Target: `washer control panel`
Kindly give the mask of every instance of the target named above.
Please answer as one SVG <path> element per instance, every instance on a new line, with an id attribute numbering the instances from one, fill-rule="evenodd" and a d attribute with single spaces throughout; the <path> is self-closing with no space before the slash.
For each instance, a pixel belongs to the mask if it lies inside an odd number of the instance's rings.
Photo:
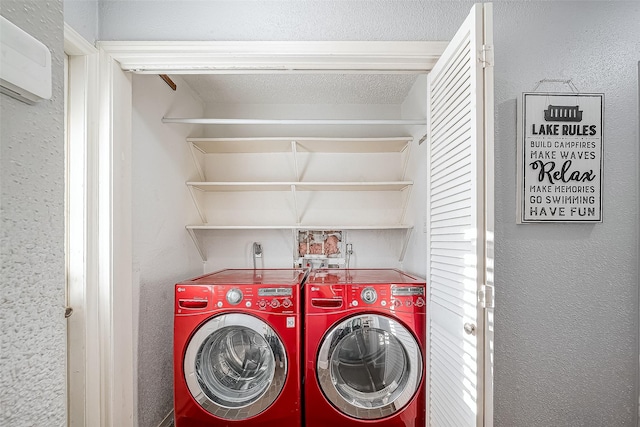
<path id="1" fill-rule="evenodd" d="M 293 306 L 293 289 L 290 287 L 263 287 L 258 289 L 258 298 L 257 302 L 259 310 L 272 311 L 284 311 L 291 310 Z"/>
<path id="2" fill-rule="evenodd" d="M 180 286 L 176 285 L 175 299 L 176 303 L 175 309 L 177 314 L 192 314 L 219 309 L 249 309 L 266 312 L 287 314 L 297 312 L 296 305 L 299 293 L 296 285 L 202 285 Z"/>
<path id="3" fill-rule="evenodd" d="M 294 302 L 297 294 L 292 286 L 280 286 L 276 285 L 270 286 L 261 285 L 259 286 L 239 286 L 227 289 L 224 299 L 218 297 L 218 307 L 222 308 L 230 306 L 234 307 L 251 308 L 265 312 L 286 313 L 294 311 Z M 215 286 L 219 293 L 226 286 Z"/>

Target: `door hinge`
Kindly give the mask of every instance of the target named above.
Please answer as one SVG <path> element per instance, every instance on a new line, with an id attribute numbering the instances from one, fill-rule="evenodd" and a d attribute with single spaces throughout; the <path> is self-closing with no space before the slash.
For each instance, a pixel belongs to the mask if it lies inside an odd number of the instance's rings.
<path id="1" fill-rule="evenodd" d="M 479 296 L 479 302 L 483 308 L 487 308 L 492 309 L 494 308 L 494 291 L 493 286 L 489 285 L 483 285 L 478 292 Z"/>
<path id="2" fill-rule="evenodd" d="M 480 60 L 483 66 L 483 68 L 492 67 L 494 64 L 494 50 L 493 45 L 483 45 L 481 51 L 481 56 Z"/>

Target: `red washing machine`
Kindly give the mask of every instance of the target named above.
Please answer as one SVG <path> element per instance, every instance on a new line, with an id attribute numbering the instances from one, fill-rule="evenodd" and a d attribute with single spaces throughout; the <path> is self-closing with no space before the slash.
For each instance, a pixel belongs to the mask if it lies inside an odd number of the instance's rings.
<path id="1" fill-rule="evenodd" d="M 300 323 L 300 287 L 305 275 L 304 270 L 272 269 L 254 270 L 228 269 L 176 284 L 175 290 L 174 343 L 174 410 L 176 427 L 204 427 L 208 426 L 241 427 L 259 426 L 266 427 L 301 426 Z"/>
<path id="2" fill-rule="evenodd" d="M 305 314 L 305 380 L 305 427 L 357 427 L 373 425 L 377 427 L 424 427 L 426 422 L 425 382 L 426 306 L 426 281 L 396 270 L 390 269 L 326 269 L 311 272 L 304 286 Z"/>

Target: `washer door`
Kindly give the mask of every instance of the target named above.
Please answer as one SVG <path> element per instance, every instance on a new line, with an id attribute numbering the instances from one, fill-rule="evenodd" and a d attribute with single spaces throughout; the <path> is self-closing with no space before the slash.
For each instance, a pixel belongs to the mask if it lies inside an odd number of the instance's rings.
<path id="1" fill-rule="evenodd" d="M 387 417 L 399 411 L 413 398 L 421 383 L 423 367 L 422 356 L 418 343 L 412 334 L 403 325 L 389 317 L 379 315 L 367 314 L 349 318 L 330 329 L 321 343 L 317 359 L 316 372 L 321 389 L 329 401 L 340 411 L 354 418 L 367 420 Z"/>
<path id="2" fill-rule="evenodd" d="M 188 344 L 183 364 L 186 382 L 192 396 L 206 411 L 218 417 L 229 420 L 242 420 L 257 415 L 266 409 L 276 400 L 284 385 L 287 373 L 287 358 L 282 341 L 272 328 L 262 320 L 247 314 L 234 313 L 220 315 L 212 318 L 202 325 L 195 333 Z"/>

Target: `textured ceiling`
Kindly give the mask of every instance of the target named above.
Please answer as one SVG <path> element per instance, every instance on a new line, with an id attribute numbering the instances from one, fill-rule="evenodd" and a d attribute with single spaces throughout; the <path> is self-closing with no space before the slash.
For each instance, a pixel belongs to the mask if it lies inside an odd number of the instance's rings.
<path id="1" fill-rule="evenodd" d="M 226 75 L 222 74 L 188 75 L 180 76 L 201 98 L 205 105 L 227 104 L 402 104 L 418 75 L 402 74 L 244 74 Z"/>

